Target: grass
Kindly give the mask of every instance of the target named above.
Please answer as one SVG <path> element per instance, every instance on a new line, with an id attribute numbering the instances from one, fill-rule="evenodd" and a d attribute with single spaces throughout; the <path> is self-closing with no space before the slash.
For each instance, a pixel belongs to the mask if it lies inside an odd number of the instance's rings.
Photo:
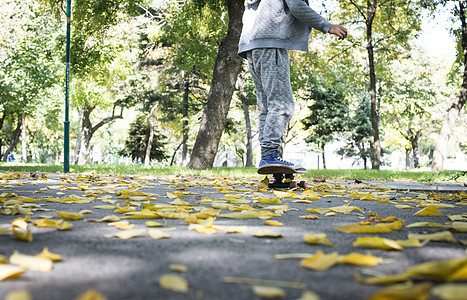
<path id="1" fill-rule="evenodd" d="M 433 173 L 429 171 L 411 170 L 376 170 L 350 169 L 334 170 L 310 170 L 302 176 L 311 178 L 323 175 L 326 178 L 331 179 L 354 180 L 382 180 L 391 181 L 400 180 L 430 182 L 467 182 L 467 171 L 446 171 L 438 173 Z M 217 176 L 236 177 L 257 175 L 256 168 L 242 168 L 222 167 L 203 170 L 196 170 L 179 167 L 145 167 L 141 165 L 87 165 L 81 166 L 74 165 L 70 166 L 70 173 L 78 173 L 93 172 L 99 174 L 128 174 L 151 175 L 179 175 L 202 176 Z M 50 173 L 63 172 L 63 165 L 0 163 L 0 171 L 33 172 L 45 172 Z"/>

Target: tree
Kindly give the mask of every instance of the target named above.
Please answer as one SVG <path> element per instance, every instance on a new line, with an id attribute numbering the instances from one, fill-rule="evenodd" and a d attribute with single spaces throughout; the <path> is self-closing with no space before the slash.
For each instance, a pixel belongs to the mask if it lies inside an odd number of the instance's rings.
<path id="1" fill-rule="evenodd" d="M 361 99 L 357 108 L 349 120 L 346 130 L 346 141 L 347 145 L 341 148 L 337 152 L 338 154 L 345 157 L 356 157 L 362 160 L 364 165 L 364 169 L 367 169 L 369 160 L 370 162 L 372 158 L 372 142 L 371 135 L 372 131 L 370 101 L 365 94 Z"/>
<path id="2" fill-rule="evenodd" d="M 365 46 L 368 57 L 368 64 L 369 86 L 372 119 L 373 151 L 372 169 L 379 169 L 381 162 L 380 158 L 381 154 L 381 147 L 379 125 L 379 119 L 377 83 L 377 69 L 381 72 L 385 62 L 397 55 L 397 50 L 394 46 L 402 43 L 406 43 L 412 32 L 420 30 L 420 13 L 417 4 L 411 1 L 393 0 L 347 0 L 345 1 L 340 1 L 340 6 L 346 18 L 350 18 L 352 25 L 358 26 L 355 30 L 364 29 L 364 34 Z"/>
<path id="3" fill-rule="evenodd" d="M 147 146 L 150 135 L 151 127 L 147 118 L 145 115 L 141 115 L 130 125 L 130 129 L 128 134 L 128 138 L 125 142 L 125 146 L 119 153 L 120 155 L 129 156 L 136 161 L 140 160 L 143 161 L 146 159 L 147 151 L 148 147 Z M 152 141 L 150 151 L 150 160 L 162 161 L 167 159 L 164 148 L 166 137 L 158 132 L 153 132 Z"/>
<path id="4" fill-rule="evenodd" d="M 311 134 L 304 140 L 308 143 L 317 145 L 322 151 L 323 166 L 326 170 L 325 149 L 325 144 L 335 139 L 334 138 L 334 134 L 345 130 L 349 121 L 349 112 L 348 103 L 343 93 L 335 90 L 314 84 L 311 86 L 310 91 L 309 100 L 314 100 L 314 103 L 308 109 L 312 112 L 309 116 L 302 120 L 302 122 L 306 130 L 310 130 Z"/>
<path id="5" fill-rule="evenodd" d="M 227 0 L 227 7 L 229 23 L 226 37 L 222 41 L 219 46 L 218 53 L 212 76 L 211 87 L 201 121 L 200 127 L 188 166 L 190 168 L 203 169 L 212 167 L 225 124 L 233 92 L 235 88 L 235 84 L 242 65 L 242 59 L 237 54 L 239 40 L 242 28 L 242 17 L 244 9 L 244 1 L 240 0 Z"/>
<path id="6" fill-rule="evenodd" d="M 461 22 L 461 25 L 459 41 L 460 45 L 459 56 L 461 56 L 464 66 L 462 82 L 459 93 L 455 99 L 451 104 L 448 110 L 436 142 L 435 149 L 433 154 L 432 171 L 435 172 L 441 172 L 444 168 L 444 159 L 447 153 L 447 147 L 457 119 L 465 104 L 467 99 L 467 25 L 465 12 L 466 8 L 466 3 L 462 0 L 457 1 L 458 6 L 454 7 L 454 14 L 458 17 Z M 434 1 L 433 5 L 441 4 L 445 5 L 448 1 Z"/>
<path id="7" fill-rule="evenodd" d="M 21 133 L 22 149 L 22 161 L 26 162 L 28 156 L 27 151 L 27 118 L 33 115 L 38 108 L 49 103 L 48 90 L 58 81 L 59 73 L 59 67 L 57 57 L 53 55 L 53 51 L 57 46 L 57 26 L 48 12 L 40 9 L 37 3 L 33 2 L 12 1 L 3 3 L 1 8 L 2 14 L 1 26 L 7 30 L 2 31 L 0 42 L 1 49 L 0 56 L 1 61 L 0 72 L 3 80 L 0 86 L 0 94 L 2 98 L 2 104 L 0 104 L 0 131 L 9 127 L 9 145 L 3 156 L 3 160 L 6 160 L 8 153 L 14 149 Z"/>

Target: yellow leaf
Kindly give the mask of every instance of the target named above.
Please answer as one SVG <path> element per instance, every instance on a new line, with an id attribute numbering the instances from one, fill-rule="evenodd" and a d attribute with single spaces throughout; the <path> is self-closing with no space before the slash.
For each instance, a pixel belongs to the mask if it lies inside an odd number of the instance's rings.
<path id="1" fill-rule="evenodd" d="M 340 213 L 349 214 L 354 211 L 357 211 L 364 212 L 364 210 L 358 207 L 345 205 L 343 205 L 341 206 L 329 208 L 329 210 L 336 213 Z"/>
<path id="2" fill-rule="evenodd" d="M 58 254 L 51 253 L 48 249 L 47 247 L 44 247 L 41 253 L 35 256 L 38 257 L 49 259 L 53 262 L 62 261 L 62 256 Z"/>
<path id="3" fill-rule="evenodd" d="M 242 219 L 252 219 L 261 217 L 261 214 L 255 211 L 244 211 L 240 212 L 236 212 L 232 213 L 220 214 L 217 216 L 225 218 Z"/>
<path id="4" fill-rule="evenodd" d="M 145 225 L 149 227 L 162 227 L 166 224 L 164 224 L 154 221 L 149 221 L 145 222 Z"/>
<path id="5" fill-rule="evenodd" d="M 66 220 L 79 220 L 83 218 L 83 214 L 79 213 L 75 213 L 62 211 L 56 211 L 56 214 L 60 217 Z"/>
<path id="6" fill-rule="evenodd" d="M 299 216 L 300 219 L 311 219 L 315 220 L 320 218 L 319 217 L 314 215 L 307 215 L 303 216 Z"/>
<path id="7" fill-rule="evenodd" d="M 25 255 L 16 251 L 10 256 L 9 260 L 10 264 L 17 265 L 22 267 L 26 269 L 43 272 L 47 272 L 51 271 L 53 267 L 53 263 L 51 259 L 33 256 Z"/>
<path id="8" fill-rule="evenodd" d="M 161 230 L 157 229 L 148 229 L 148 234 L 151 238 L 156 239 L 170 238 L 170 235 L 167 233 Z"/>
<path id="9" fill-rule="evenodd" d="M 431 291 L 433 295 L 441 299 L 446 300 L 459 300 L 466 299 L 465 295 L 467 295 L 467 284 L 443 284 L 441 285 L 435 286 Z"/>
<path id="10" fill-rule="evenodd" d="M 323 244 L 329 246 L 333 246 L 333 245 L 327 238 L 326 234 L 320 233 L 315 234 L 311 233 L 306 233 L 304 236 L 304 241 L 309 244 Z"/>
<path id="11" fill-rule="evenodd" d="M 144 233 L 146 231 L 143 229 L 135 229 L 131 230 L 125 230 L 119 233 L 112 235 L 108 235 L 111 237 L 116 237 L 122 239 L 128 239 L 132 238 L 137 237 Z"/>
<path id="12" fill-rule="evenodd" d="M 165 274 L 161 276 L 159 280 L 159 284 L 162 288 L 176 292 L 183 293 L 187 293 L 189 289 L 189 286 L 187 281 L 183 278 L 177 275 L 173 274 Z"/>
<path id="13" fill-rule="evenodd" d="M 361 246 L 375 248 L 380 248 L 388 250 L 402 250 L 402 246 L 396 242 L 396 241 L 384 238 L 378 237 L 358 237 L 353 243 L 353 247 Z"/>
<path id="14" fill-rule="evenodd" d="M 401 220 L 397 220 L 391 223 L 384 223 L 373 225 L 365 225 L 355 224 L 342 226 L 338 227 L 333 227 L 336 229 L 346 233 L 385 233 L 400 230 L 403 228 L 404 222 Z"/>
<path id="15" fill-rule="evenodd" d="M 169 267 L 172 271 L 180 272 L 183 273 L 188 271 L 188 267 L 184 265 L 174 264 L 170 264 Z"/>
<path id="16" fill-rule="evenodd" d="M 308 258 L 303 259 L 300 263 L 301 266 L 314 270 L 326 270 L 330 268 L 335 265 L 338 261 L 338 254 L 339 253 L 335 252 L 329 254 L 325 254 L 321 251 L 318 251 L 316 254 Z"/>
<path id="17" fill-rule="evenodd" d="M 406 284 L 400 285 L 392 286 L 375 293 L 366 300 L 388 300 L 392 299 L 403 300 L 425 300 L 429 298 L 430 294 L 429 292 L 432 285 L 432 283 L 426 282 L 421 284 L 411 285 L 413 284 L 407 285 Z"/>
<path id="18" fill-rule="evenodd" d="M 414 215 L 428 216 L 439 215 L 443 215 L 436 207 L 432 205 L 429 205 L 424 208 L 416 212 Z"/>
<path id="19" fill-rule="evenodd" d="M 12 222 L 11 222 L 13 226 L 19 228 L 23 230 L 27 230 L 28 226 L 27 222 L 22 218 L 17 218 L 19 219 L 12 220 Z"/>
<path id="20" fill-rule="evenodd" d="M 282 234 L 266 229 L 262 229 L 260 230 L 259 230 L 254 233 L 253 232 L 253 236 L 258 237 L 277 238 L 283 237 L 282 236 Z"/>
<path id="21" fill-rule="evenodd" d="M 282 204 L 281 200 L 278 198 L 262 198 L 257 200 L 262 204 Z"/>
<path id="22" fill-rule="evenodd" d="M 30 292 L 27 290 L 18 290 L 10 292 L 5 296 L 4 300 L 32 300 L 32 298 Z"/>
<path id="23" fill-rule="evenodd" d="M 271 299 L 284 298 L 286 297 L 286 293 L 283 289 L 275 287 L 256 286 L 252 286 L 252 290 L 255 295 L 264 299 Z"/>
<path id="24" fill-rule="evenodd" d="M 0 281 L 7 279 L 13 279 L 18 277 L 22 275 L 26 270 L 26 269 L 19 266 L 12 265 L 0 264 Z"/>
<path id="25" fill-rule="evenodd" d="M 106 300 L 108 299 L 95 289 L 90 289 L 75 299 L 76 300 Z"/>
<path id="26" fill-rule="evenodd" d="M 97 209 L 103 209 L 112 210 L 116 208 L 116 206 L 114 205 L 98 205 L 100 206 L 95 206 L 92 208 Z"/>
<path id="27" fill-rule="evenodd" d="M 65 221 L 65 222 L 57 224 L 56 228 L 60 231 L 69 230 L 73 225 L 70 223 Z"/>
<path id="28" fill-rule="evenodd" d="M 344 256 L 339 259 L 339 263 L 343 263 L 348 264 L 363 266 L 375 266 L 379 265 L 382 261 L 382 259 L 381 258 L 370 255 L 365 255 L 358 253 L 351 253 L 349 254 Z"/>
<path id="29" fill-rule="evenodd" d="M 280 199 L 289 198 L 298 198 L 298 195 L 294 193 L 290 192 L 286 192 L 276 191 L 274 189 L 273 193 L 276 197 Z"/>
<path id="30" fill-rule="evenodd" d="M 121 230 L 127 230 L 134 229 L 135 225 L 133 224 L 131 224 L 127 221 L 117 221 L 119 222 L 114 222 L 108 223 L 108 226 L 112 226 L 117 228 Z"/>
<path id="31" fill-rule="evenodd" d="M 396 208 L 401 209 L 412 209 L 415 208 L 409 205 L 395 205 Z"/>
<path id="32" fill-rule="evenodd" d="M 284 224 L 276 220 L 267 220 L 263 222 L 265 223 L 263 224 L 270 226 L 283 226 Z"/>
<path id="33" fill-rule="evenodd" d="M 301 297 L 296 300 L 320 300 L 319 296 L 315 293 L 311 291 L 304 291 L 301 296 Z"/>
<path id="34" fill-rule="evenodd" d="M 45 219 L 41 219 L 37 221 L 33 221 L 33 225 L 34 225 L 38 227 L 47 228 L 55 228 L 57 225 L 58 224 L 62 222 L 64 220 L 57 220 Z"/>
<path id="35" fill-rule="evenodd" d="M 467 233 L 467 222 L 454 222 L 448 227 L 451 228 L 453 231 L 463 233 Z"/>
<path id="36" fill-rule="evenodd" d="M 450 231 L 442 231 L 444 232 L 439 232 L 431 234 L 418 234 L 410 233 L 408 234 L 408 238 L 414 238 L 418 239 L 422 241 L 444 241 L 453 243 L 457 243 L 457 241 L 454 237 Z"/>
<path id="37" fill-rule="evenodd" d="M 405 273 L 393 275 L 381 275 L 368 278 L 363 278 L 359 273 L 355 273 L 354 275 L 356 280 L 360 283 L 369 285 L 373 285 L 390 284 L 404 282 L 408 280 L 409 279 L 407 275 Z M 389 300 L 391 299 L 386 299 Z"/>
<path id="38" fill-rule="evenodd" d="M 18 228 L 13 228 L 13 233 L 16 239 L 24 241 L 31 242 L 33 241 L 33 237 L 31 232 L 30 229 L 22 230 Z"/>
<path id="39" fill-rule="evenodd" d="M 437 227 L 445 227 L 445 225 L 437 223 L 425 222 L 415 222 L 417 223 L 413 223 L 406 226 L 407 228 L 424 227 L 430 226 Z"/>
<path id="40" fill-rule="evenodd" d="M 226 232 L 227 234 L 240 233 L 246 233 L 248 230 L 247 226 L 231 226 L 227 228 Z"/>

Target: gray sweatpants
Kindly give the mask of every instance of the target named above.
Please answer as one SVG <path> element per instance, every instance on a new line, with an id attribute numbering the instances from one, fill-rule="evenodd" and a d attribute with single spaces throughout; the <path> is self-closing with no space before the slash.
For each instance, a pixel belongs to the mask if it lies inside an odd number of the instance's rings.
<path id="1" fill-rule="evenodd" d="M 260 109 L 259 120 L 259 140 L 261 148 L 261 154 L 263 157 L 271 154 L 278 150 L 281 145 L 281 138 L 285 131 L 287 125 L 293 116 L 294 110 L 294 102 L 290 79 L 290 75 L 288 50 L 284 49 L 268 48 L 252 49 L 247 53 L 247 57 L 250 71 L 256 88 L 257 100 Z"/>

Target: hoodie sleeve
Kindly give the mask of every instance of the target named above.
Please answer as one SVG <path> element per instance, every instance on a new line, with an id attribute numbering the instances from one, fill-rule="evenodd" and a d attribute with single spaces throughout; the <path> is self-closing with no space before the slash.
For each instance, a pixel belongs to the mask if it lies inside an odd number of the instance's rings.
<path id="1" fill-rule="evenodd" d="M 327 34 L 331 27 L 331 23 L 324 18 L 309 7 L 308 3 L 303 0 L 284 0 L 293 16 L 305 23 L 311 27 L 320 31 Z"/>

